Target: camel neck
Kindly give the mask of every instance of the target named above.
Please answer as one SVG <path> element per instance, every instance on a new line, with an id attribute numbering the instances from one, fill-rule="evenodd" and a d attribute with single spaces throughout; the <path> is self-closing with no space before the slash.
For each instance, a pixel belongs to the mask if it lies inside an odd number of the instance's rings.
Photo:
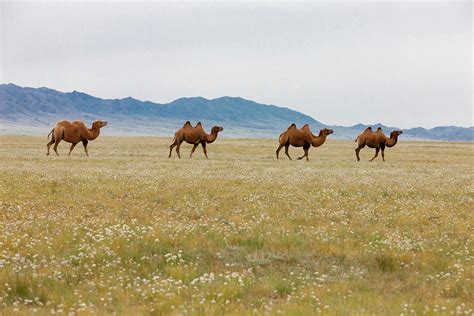
<path id="1" fill-rule="evenodd" d="M 215 141 L 217 137 L 217 135 L 218 133 L 214 131 L 212 132 L 211 133 L 211 134 L 207 136 L 207 143 L 211 143 Z"/>
<path id="2" fill-rule="evenodd" d="M 387 139 L 386 145 L 387 147 L 391 147 L 395 146 L 398 140 L 398 136 L 397 135 L 393 135 L 391 138 Z"/>
<path id="3" fill-rule="evenodd" d="M 323 134 L 318 135 L 320 136 L 314 137 L 313 136 L 312 142 L 312 146 L 315 147 L 321 146 L 325 141 L 327 135 Z"/>
<path id="4" fill-rule="evenodd" d="M 88 129 L 88 140 L 93 140 L 97 138 L 99 136 L 100 132 L 100 128 L 94 127 L 90 129 Z"/>

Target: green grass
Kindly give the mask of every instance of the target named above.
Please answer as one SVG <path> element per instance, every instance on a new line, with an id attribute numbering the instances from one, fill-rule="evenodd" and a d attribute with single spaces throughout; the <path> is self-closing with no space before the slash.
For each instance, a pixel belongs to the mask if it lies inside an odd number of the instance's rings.
<path id="1" fill-rule="evenodd" d="M 374 150 L 362 149 L 360 163 L 355 161 L 354 142 L 329 141 L 320 148 L 310 148 L 310 162 L 275 158 L 276 140 L 220 139 L 208 146 L 209 160 L 204 160 L 201 148 L 197 149 L 193 159 L 187 159 L 191 146 L 182 145 L 182 159 L 167 158 L 170 138 L 133 138 L 101 137 L 89 144 L 90 159 L 78 144 L 71 157 L 67 157 L 68 145 L 60 144 L 61 157 L 46 156 L 46 139 L 42 137 L 0 136 L 0 314 L 60 313 L 179 314 L 217 315 L 226 314 L 401 314 L 473 313 L 473 189 L 474 143 L 401 142 L 386 150 L 386 163 L 378 159 L 369 164 Z M 291 148 L 289 153 L 296 158 L 302 150 Z"/>

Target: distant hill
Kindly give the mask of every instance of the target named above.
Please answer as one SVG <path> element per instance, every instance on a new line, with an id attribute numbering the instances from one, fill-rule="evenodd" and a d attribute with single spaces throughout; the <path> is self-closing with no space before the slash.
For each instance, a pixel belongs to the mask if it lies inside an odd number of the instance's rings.
<path id="1" fill-rule="evenodd" d="M 100 118 L 109 121 L 107 129 L 110 134 L 123 135 L 170 135 L 187 120 L 196 122 L 201 120 L 207 129 L 213 124 L 225 126 L 225 136 L 260 137 L 274 137 L 294 122 L 299 126 L 308 123 L 315 132 L 321 128 L 328 127 L 335 130 L 334 138 L 352 139 L 368 126 L 361 124 L 347 127 L 326 125 L 305 114 L 283 107 L 261 104 L 238 97 L 222 97 L 210 100 L 201 97 L 181 98 L 166 104 L 137 100 L 131 97 L 120 99 L 102 99 L 77 91 L 66 93 L 47 88 L 28 88 L 10 84 L 0 84 L 0 133 L 44 133 L 59 119 L 82 119 L 88 121 Z M 431 129 L 417 128 L 404 130 L 404 136 L 408 138 L 438 140 L 474 141 L 474 129 L 450 126 Z M 376 123 L 372 126 L 381 126 L 388 132 L 393 129 Z"/>

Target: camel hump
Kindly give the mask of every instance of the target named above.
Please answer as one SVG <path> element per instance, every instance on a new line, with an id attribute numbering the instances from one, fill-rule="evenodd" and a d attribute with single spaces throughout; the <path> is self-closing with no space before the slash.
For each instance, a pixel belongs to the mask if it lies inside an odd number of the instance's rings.
<path id="1" fill-rule="evenodd" d="M 69 124 L 70 124 L 74 123 L 68 120 L 60 120 L 62 121 L 58 121 L 56 124 L 56 126 L 63 126 Z"/>
<path id="2" fill-rule="evenodd" d="M 382 129 L 383 128 L 379 127 L 378 126 L 377 131 L 382 131 Z"/>
<path id="3" fill-rule="evenodd" d="M 365 131 L 372 131 L 372 128 L 370 126 L 366 128 Z"/>
<path id="4" fill-rule="evenodd" d="M 301 129 L 302 130 L 306 132 L 307 133 L 311 133 L 311 130 L 309 124 L 304 124 Z"/>
<path id="5" fill-rule="evenodd" d="M 292 129 L 296 129 L 297 128 L 295 123 L 292 123 L 288 128 L 288 130 Z"/>
<path id="6" fill-rule="evenodd" d="M 186 127 L 190 127 L 191 125 L 190 121 L 186 121 L 183 126 L 183 128 Z"/>
<path id="7" fill-rule="evenodd" d="M 196 125 L 195 127 L 202 127 L 202 123 L 199 121 Z"/>

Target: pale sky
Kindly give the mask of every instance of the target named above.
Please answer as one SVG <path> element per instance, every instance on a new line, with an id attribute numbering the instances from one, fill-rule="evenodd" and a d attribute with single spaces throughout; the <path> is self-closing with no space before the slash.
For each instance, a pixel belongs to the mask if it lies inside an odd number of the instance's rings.
<path id="1" fill-rule="evenodd" d="M 262 103 L 284 106 L 303 112 L 326 124 L 349 125 L 360 123 L 381 123 L 402 128 L 419 126 L 430 127 L 441 125 L 473 126 L 473 63 L 473 9 L 471 1 L 377 2 L 224 2 L 7 2 L 0 0 L 0 82 L 33 87 L 47 87 L 66 92 L 76 90 L 104 98 L 119 98 L 131 96 L 138 99 L 165 103 L 184 96 L 202 96 L 208 98 L 224 96 L 238 96 Z"/>

